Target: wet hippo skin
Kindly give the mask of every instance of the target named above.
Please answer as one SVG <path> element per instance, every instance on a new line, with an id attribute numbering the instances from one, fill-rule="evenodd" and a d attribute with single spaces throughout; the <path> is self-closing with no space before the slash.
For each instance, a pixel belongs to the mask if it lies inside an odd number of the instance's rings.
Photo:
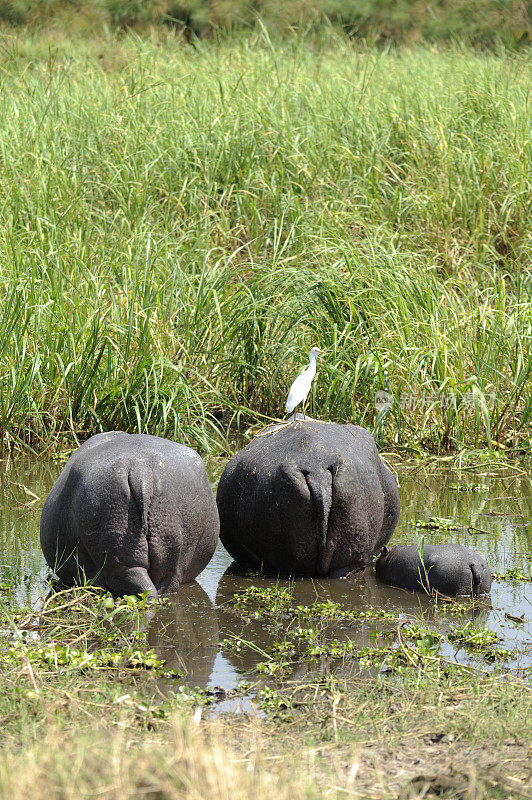
<path id="1" fill-rule="evenodd" d="M 289 424 L 272 426 L 233 457 L 225 468 L 218 486 L 217 500 L 220 517 L 220 537 L 224 546 L 238 563 L 275 574 L 340 577 L 351 572 L 360 572 L 390 538 L 397 523 L 400 506 L 395 478 L 380 457 L 372 436 L 361 427 L 297 418 Z"/>
<path id="2" fill-rule="evenodd" d="M 384 547 L 376 563 L 376 574 L 379 579 L 392 585 L 413 590 L 436 590 L 445 595 L 450 596 L 466 595 L 475 596 L 490 592 L 492 580 L 490 569 L 480 554 L 459 544 L 450 543 L 442 545 L 433 545 L 425 544 L 420 548 L 416 545 L 404 546 L 400 544 L 389 549 Z"/>
<path id="3" fill-rule="evenodd" d="M 41 547 L 47 562 L 64 585 L 88 582 L 106 588 L 119 595 L 149 592 L 151 596 L 177 591 L 182 584 L 193 581 L 209 562 L 217 545 L 219 526 L 217 508 L 202 459 L 195 451 L 183 445 L 153 436 L 110 432 L 97 435 L 86 441 L 69 459 L 45 501 L 40 522 Z"/>

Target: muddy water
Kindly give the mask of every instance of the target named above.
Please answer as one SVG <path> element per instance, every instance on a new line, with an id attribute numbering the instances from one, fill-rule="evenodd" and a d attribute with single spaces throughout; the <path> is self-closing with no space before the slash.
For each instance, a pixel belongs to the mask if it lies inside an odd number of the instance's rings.
<path id="1" fill-rule="evenodd" d="M 487 474 L 437 470 L 434 474 L 406 465 L 399 472 L 402 515 L 392 543 L 413 543 L 422 535 L 428 543 L 459 542 L 482 551 L 494 572 L 505 573 L 514 568 L 530 575 L 532 546 L 532 480 L 524 469 L 504 477 Z M 245 675 L 253 675 L 253 667 L 264 658 L 263 652 L 273 641 L 261 620 L 241 619 L 227 608 L 235 593 L 250 585 L 272 587 L 272 578 L 242 576 L 231 570 L 231 559 L 220 544 L 211 562 L 195 583 L 185 587 L 166 605 L 157 609 L 149 622 L 148 641 L 171 666 L 179 670 L 186 685 L 214 689 L 219 686 L 220 708 L 234 708 L 234 701 L 223 700 L 223 693 L 233 691 Z M 532 583 L 524 580 L 495 579 L 490 604 L 459 616 L 441 614 L 432 601 L 421 593 L 410 593 L 380 584 L 369 569 L 362 577 L 339 580 L 297 580 L 292 584 L 294 604 L 309 604 L 316 600 L 332 600 L 356 611 L 383 609 L 399 613 L 401 619 L 417 619 L 445 632 L 450 624 L 463 625 L 470 620 L 476 627 L 488 626 L 502 638 L 498 645 L 512 652 L 504 666 L 522 670 L 532 666 Z M 45 498 L 61 468 L 61 463 L 19 459 L 0 462 L 0 583 L 14 587 L 19 603 L 38 604 L 48 572 L 39 547 L 38 528 L 40 511 Z M 369 621 L 336 628 L 333 633 L 336 638 L 349 638 L 367 647 L 379 641 L 379 622 Z M 433 517 L 452 519 L 458 530 L 424 530 L 414 523 Z M 224 655 L 219 642 L 236 637 L 248 642 L 238 655 Z M 476 657 L 469 651 L 444 644 L 444 655 L 466 664 Z M 214 485 L 222 468 L 219 463 L 211 465 L 211 477 Z M 309 667 L 302 663 L 293 677 L 302 676 Z M 279 580 L 279 585 L 288 587 L 288 581 Z M 510 617 L 525 619 L 521 623 Z M 466 489 L 457 492 L 456 485 Z"/>

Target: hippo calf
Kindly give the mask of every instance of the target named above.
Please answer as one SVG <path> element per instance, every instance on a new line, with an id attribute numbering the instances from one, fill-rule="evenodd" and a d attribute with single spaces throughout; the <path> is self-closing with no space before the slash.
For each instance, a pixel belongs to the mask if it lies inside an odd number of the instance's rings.
<path id="1" fill-rule="evenodd" d="M 177 591 L 182 584 L 192 581 L 210 561 L 218 541 L 219 523 L 216 505 L 203 462 L 195 451 L 183 445 L 150 435 L 110 432 L 96 435 L 85 442 L 69 459 L 45 501 L 40 522 L 40 542 L 47 562 L 62 583 L 69 586 L 86 582 L 106 588 L 118 595 L 148 593 L 153 596 Z"/>
<path id="2" fill-rule="evenodd" d="M 447 596 L 467 595 L 474 596 L 488 593 L 491 589 L 492 577 L 488 566 L 480 554 L 459 544 L 451 543 L 442 545 L 434 545 L 424 544 L 421 550 L 415 545 L 406 546 L 398 545 L 389 549 L 384 547 L 376 563 L 376 574 L 379 579 L 395 586 L 413 590 L 424 589 L 428 591 L 435 590 Z"/>
<path id="3" fill-rule="evenodd" d="M 397 523 L 400 505 L 396 482 L 391 472 L 379 456 L 374 440 L 369 432 L 358 426 L 316 421 L 296 415 L 288 424 L 270 426 L 228 462 L 219 482 L 217 500 L 220 517 L 220 537 L 224 546 L 238 563 L 276 574 L 340 577 L 352 572 L 360 572 L 390 538 Z"/>

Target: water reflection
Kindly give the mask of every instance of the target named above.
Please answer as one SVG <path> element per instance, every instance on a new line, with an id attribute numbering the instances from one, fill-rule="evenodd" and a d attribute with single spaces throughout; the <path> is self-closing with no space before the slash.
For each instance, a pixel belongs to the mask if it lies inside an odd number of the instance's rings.
<path id="1" fill-rule="evenodd" d="M 211 677 L 218 650 L 219 634 L 217 612 L 210 598 L 196 581 L 181 588 L 179 593 L 170 597 L 168 602 L 158 608 L 148 628 L 148 644 L 155 649 L 165 660 L 168 667 L 179 672 L 190 686 L 207 686 Z"/>
<path id="2" fill-rule="evenodd" d="M 275 582 L 275 586 L 291 590 L 293 606 L 311 606 L 315 601 L 324 602 L 331 601 L 360 616 L 354 621 L 328 623 L 324 630 L 327 637 L 341 641 L 350 640 L 361 648 L 376 647 L 390 641 L 390 634 L 395 634 L 399 620 L 423 621 L 426 625 L 446 630 L 452 622 L 463 626 L 468 621 L 477 626 L 486 624 L 492 611 L 491 603 L 475 603 L 466 614 L 451 614 L 449 604 L 436 605 L 427 595 L 390 587 L 378 581 L 369 567 L 362 576 L 337 580 L 318 580 L 299 578 L 295 580 L 280 579 Z M 254 618 L 252 614 L 243 617 L 231 611 L 234 595 L 249 586 L 268 589 L 273 585 L 271 579 L 242 572 L 234 562 L 219 579 L 216 597 L 221 640 L 240 640 L 246 643 L 238 654 L 227 655 L 226 659 L 241 673 L 251 674 L 258 663 L 265 661 L 272 646 L 283 638 L 283 631 L 264 624 L 262 620 Z M 328 659 L 311 667 L 312 674 L 325 672 L 343 676 L 358 668 L 356 662 Z M 394 619 L 380 619 L 363 614 L 374 609 L 392 614 Z M 300 664 L 292 676 L 308 673 L 308 665 Z"/>
<path id="3" fill-rule="evenodd" d="M 432 474 L 407 466 L 400 471 L 401 518 L 391 543 L 411 543 L 423 536 L 428 543 L 458 542 L 481 551 L 494 571 L 503 572 L 511 567 L 530 572 L 532 541 L 532 482 L 529 475 L 497 477 L 451 471 Z M 157 608 L 149 623 L 148 641 L 173 668 L 179 671 L 190 686 L 236 688 L 243 674 L 254 669 L 275 637 L 260 620 L 240 618 L 228 608 L 235 593 L 250 585 L 272 587 L 272 578 L 239 575 L 221 544 L 209 565 L 196 582 L 185 587 L 166 604 Z M 532 663 L 532 586 L 530 582 L 494 581 L 491 596 L 492 608 L 478 606 L 466 616 L 443 614 L 423 593 L 411 593 L 379 583 L 369 569 L 362 576 L 343 580 L 321 580 L 299 579 L 291 584 L 295 604 L 310 605 L 317 599 L 334 601 L 355 612 L 376 608 L 395 612 L 402 619 L 420 619 L 445 631 L 452 624 L 488 625 L 501 636 L 501 645 L 517 654 L 510 664 L 521 667 Z M 0 582 L 14 588 L 19 603 L 38 603 L 48 571 L 40 550 L 38 534 L 40 512 L 45 498 L 62 466 L 58 462 L 26 459 L 0 461 Z M 364 646 L 374 646 L 386 624 L 363 618 L 355 623 L 330 627 L 334 638 L 349 638 Z M 416 528 L 416 520 L 445 516 L 458 526 L 457 530 L 427 530 Z M 238 637 L 250 643 L 237 655 L 222 651 L 219 641 Z M 328 661 L 311 666 L 313 670 L 323 671 L 356 669 L 355 663 Z M 223 463 L 213 460 L 209 465 L 212 484 L 217 482 Z M 455 485 L 489 484 L 488 490 L 455 491 Z M 448 648 L 447 655 L 465 662 L 472 659 L 470 654 Z M 301 663 L 293 677 L 304 675 L 309 667 Z M 505 614 L 517 617 L 525 614 L 525 624 L 518 624 Z M 286 579 L 278 585 L 288 586 Z M 388 623 L 389 630 L 397 623 Z"/>
<path id="4" fill-rule="evenodd" d="M 225 656 L 238 672 L 251 674 L 258 663 L 268 660 L 268 652 L 275 643 L 283 639 L 282 618 L 280 628 L 276 629 L 251 616 L 243 618 L 231 610 L 234 595 L 249 586 L 268 589 L 272 586 L 272 578 L 249 575 L 240 571 L 238 565 L 233 563 L 220 578 L 216 596 L 222 640 L 240 640 L 246 643 L 237 655 L 233 653 Z M 333 601 L 344 604 L 349 610 L 363 611 L 373 604 L 380 607 L 381 599 L 381 586 L 369 572 L 356 578 L 347 580 L 319 580 L 299 578 L 293 581 L 282 579 L 274 582 L 276 586 L 290 589 L 294 605 L 310 606 L 317 600 L 321 602 Z M 358 667 L 351 661 L 342 662 L 338 659 L 322 658 L 310 664 L 303 661 L 294 666 L 290 679 L 298 680 L 312 676 L 334 673 L 345 675 Z M 331 638 L 354 641 L 361 647 L 379 644 L 379 637 L 369 624 L 327 624 L 326 635 Z"/>
<path id="5" fill-rule="evenodd" d="M 15 460 L 6 458 L 0 461 L 0 580 L 14 588 L 17 602 L 29 604 L 36 602 L 42 591 L 48 570 L 40 549 L 38 532 L 40 515 L 43 503 L 60 470 L 60 466 L 53 462 L 43 463 L 34 459 L 22 458 Z"/>

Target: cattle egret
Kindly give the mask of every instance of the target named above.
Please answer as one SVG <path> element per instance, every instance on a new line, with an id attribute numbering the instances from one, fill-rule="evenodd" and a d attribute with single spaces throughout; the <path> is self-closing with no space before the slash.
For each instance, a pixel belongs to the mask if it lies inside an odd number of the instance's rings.
<path id="1" fill-rule="evenodd" d="M 309 359 L 309 366 L 302 372 L 298 376 L 291 385 L 288 396 L 285 408 L 285 413 L 290 414 L 302 401 L 303 405 L 303 414 L 305 417 L 305 405 L 307 397 L 310 391 L 311 385 L 316 373 L 316 355 L 323 352 L 319 347 L 314 347 L 310 350 Z"/>

